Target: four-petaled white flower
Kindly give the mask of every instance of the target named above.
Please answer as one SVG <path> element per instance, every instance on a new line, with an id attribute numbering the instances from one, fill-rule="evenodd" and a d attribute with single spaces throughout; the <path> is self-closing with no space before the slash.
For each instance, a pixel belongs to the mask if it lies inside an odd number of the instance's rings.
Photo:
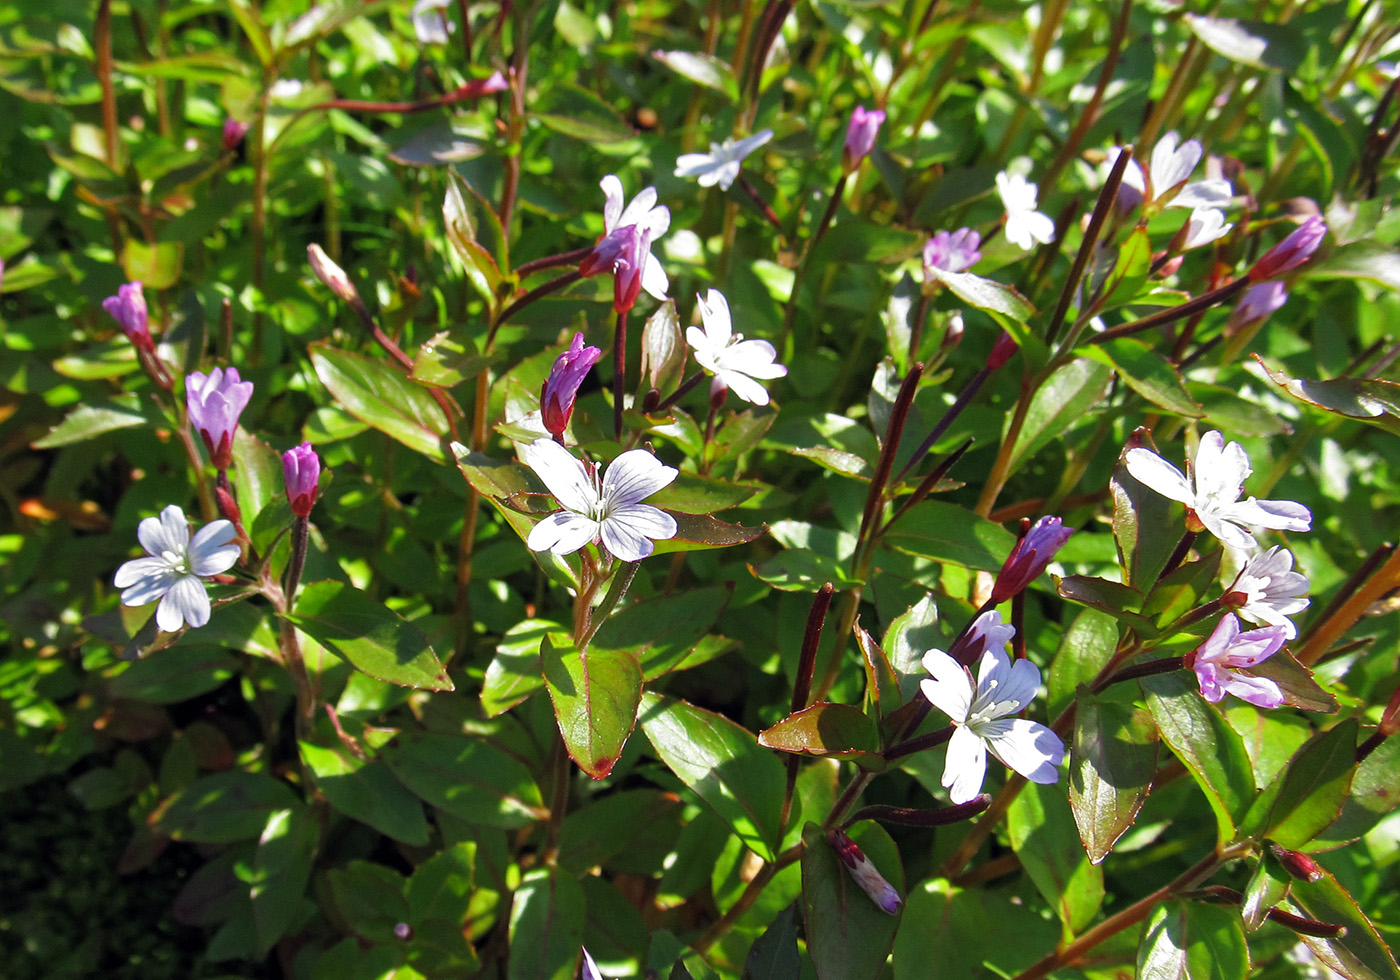
<path id="1" fill-rule="evenodd" d="M 113 581 L 116 587 L 124 589 L 121 600 L 124 605 L 139 606 L 160 599 L 155 621 L 162 631 L 175 632 L 186 622 L 192 627 L 204 626 L 210 618 L 211 607 L 202 579 L 228 570 L 239 558 L 241 551 L 235 540 L 234 526 L 227 520 L 215 520 L 191 537 L 185 515 L 180 507 L 170 504 L 159 516 L 143 519 L 138 526 L 138 539 L 149 557 L 128 561 L 119 568 Z"/>
<path id="2" fill-rule="evenodd" d="M 1275 546 L 1250 558 L 1227 591 L 1242 593 L 1246 599 L 1235 611 L 1244 618 L 1252 622 L 1282 627 L 1288 640 L 1293 640 L 1297 634 L 1296 628 L 1288 617 L 1302 612 L 1309 605 L 1308 592 L 1309 582 L 1306 576 L 1293 570 L 1293 555 L 1281 546 Z"/>
<path id="3" fill-rule="evenodd" d="M 1247 455 L 1238 442 L 1226 444 L 1220 431 L 1212 431 L 1201 438 L 1196 455 L 1189 465 L 1191 479 L 1154 452 L 1143 448 L 1129 449 L 1123 458 L 1127 469 L 1136 480 L 1158 493 L 1187 505 L 1187 527 L 1197 531 L 1205 529 L 1230 547 L 1251 552 L 1258 546 L 1248 528 L 1259 527 L 1281 530 L 1306 531 L 1310 529 L 1311 513 L 1303 505 L 1290 501 L 1239 499 L 1251 469 Z"/>
<path id="4" fill-rule="evenodd" d="M 549 551 L 561 556 L 570 554 L 592 542 L 601 542 L 608 552 L 622 561 L 638 561 L 653 553 L 653 541 L 673 537 L 678 530 L 675 518 L 656 507 L 640 502 L 675 481 L 679 470 L 663 464 L 646 450 L 636 449 L 622 453 L 608 465 L 600 480 L 597 468 L 579 459 L 550 439 L 541 439 L 521 448 L 521 459 L 537 474 L 564 509 L 541 520 L 530 532 L 526 544 L 533 551 Z"/>
<path id="5" fill-rule="evenodd" d="M 727 191 L 738 176 L 743 159 L 770 140 L 774 135 L 772 129 L 765 129 L 744 139 L 736 141 L 729 139 L 721 143 L 710 143 L 710 153 L 690 153 L 679 156 L 674 174 L 678 177 L 696 177 L 703 188 L 717 184 Z"/>
<path id="6" fill-rule="evenodd" d="M 650 248 L 670 227 L 670 214 L 668 208 L 656 204 L 658 195 L 654 187 L 645 188 L 624 208 L 624 191 L 620 180 L 614 175 L 606 175 L 599 184 L 605 194 L 604 216 L 605 232 L 603 238 L 595 248 L 595 254 L 607 256 L 624 250 L 610 245 L 614 239 L 628 237 L 627 228 L 635 227 L 637 236 L 645 236 L 647 247 L 640 260 L 642 264 L 642 288 L 658 300 L 665 300 L 669 281 L 659 260 L 651 253 Z M 585 276 L 597 273 L 585 271 Z"/>
<path id="7" fill-rule="evenodd" d="M 1038 189 L 1036 184 L 1028 182 L 1021 174 L 1002 172 L 996 175 L 996 185 L 1006 211 L 1004 232 L 1007 240 L 1024 250 L 1029 250 L 1035 242 L 1044 244 L 1054 241 L 1054 222 L 1046 215 L 1036 210 Z"/>
<path id="8" fill-rule="evenodd" d="M 687 342 L 694 348 L 696 363 L 714 375 L 717 381 L 735 392 L 738 397 L 753 404 L 766 405 L 769 401 L 768 391 L 756 379 L 776 379 L 788 374 L 786 366 L 775 363 L 776 350 L 769 342 L 762 340 L 745 340 L 742 334 L 733 334 L 731 313 L 726 299 L 720 291 L 712 288 L 704 298 L 697 296 L 704 329 L 689 327 L 686 334 Z"/>
<path id="9" fill-rule="evenodd" d="M 940 650 L 930 650 L 921 661 L 933 678 L 921 682 L 921 691 L 930 703 L 949 716 L 956 727 L 948 743 L 945 766 L 941 781 L 955 804 L 967 803 L 979 794 L 985 774 L 987 750 L 1014 771 L 1036 783 L 1055 783 L 1065 751 L 1062 740 L 1041 723 L 1015 717 L 1034 697 L 1040 685 L 1040 670 L 1025 658 L 1012 662 L 1002 650 L 989 648 L 982 655 L 975 684 L 971 671 Z"/>

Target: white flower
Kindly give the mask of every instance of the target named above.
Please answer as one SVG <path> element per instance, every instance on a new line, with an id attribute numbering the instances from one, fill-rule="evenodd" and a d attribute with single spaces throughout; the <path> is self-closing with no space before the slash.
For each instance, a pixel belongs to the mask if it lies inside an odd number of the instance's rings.
<path id="1" fill-rule="evenodd" d="M 777 351 L 765 340 L 743 340 L 743 334 L 733 334 L 731 316 L 727 300 L 720 291 L 712 288 L 704 299 L 697 295 L 703 328 L 689 327 L 686 334 L 687 342 L 694 348 L 696 362 L 741 399 L 757 405 L 766 405 L 769 401 L 768 391 L 754 379 L 775 379 L 788 374 L 786 366 L 774 363 Z"/>
<path id="2" fill-rule="evenodd" d="M 1275 546 L 1266 551 L 1251 557 L 1227 591 L 1243 593 L 1246 597 L 1244 604 L 1235 609 L 1238 615 L 1252 622 L 1284 627 L 1288 640 L 1296 638 L 1297 630 L 1288 617 L 1302 612 L 1310 604 L 1306 596 L 1309 586 L 1307 577 L 1293 570 L 1293 555 L 1281 546 Z"/>
<path id="3" fill-rule="evenodd" d="M 615 232 L 635 225 L 639 234 L 649 233 L 649 246 L 654 245 L 670 226 L 670 214 L 666 206 L 656 206 L 657 193 L 654 187 L 646 187 L 624 208 L 624 192 L 620 180 L 614 175 L 606 175 L 599 184 L 605 193 L 604 219 L 606 240 Z M 669 282 L 661 263 L 647 248 L 643 263 L 642 288 L 656 299 L 664 302 L 669 286 Z"/>
<path id="4" fill-rule="evenodd" d="M 420 44 L 448 44 L 449 36 L 455 29 L 455 24 L 447 20 L 439 11 L 451 6 L 452 0 L 418 0 L 412 9 L 411 18 L 416 37 Z"/>
<path id="5" fill-rule="evenodd" d="M 921 661 L 933 678 L 921 682 L 920 689 L 929 702 L 949 716 L 956 728 L 948 744 L 942 786 L 949 788 L 953 804 L 967 803 L 979 794 L 985 774 L 987 751 L 1024 777 L 1038 783 L 1055 783 L 1065 750 L 1062 740 L 1052 731 L 1040 723 L 1014 717 L 1033 699 L 1040 685 L 1040 671 L 1032 662 L 1020 658 L 1013 663 L 1003 650 L 988 647 L 982 655 L 975 684 L 970 670 L 942 651 L 930 650 Z"/>
<path id="6" fill-rule="evenodd" d="M 645 450 L 635 449 L 622 453 L 608 465 L 600 481 L 597 468 L 580 460 L 550 439 L 541 439 L 521 448 L 521 459 L 537 474 L 564 509 L 541 520 L 530 532 L 526 544 L 533 551 L 549 551 L 561 556 L 571 554 L 591 542 L 600 541 L 612 555 L 623 561 L 638 561 L 654 552 L 653 540 L 672 538 L 678 530 L 674 518 L 658 508 L 639 502 L 673 482 L 679 471 L 663 464 Z"/>
<path id="7" fill-rule="evenodd" d="M 709 154 L 696 153 L 684 154 L 678 158 L 675 177 L 697 177 L 699 185 L 706 187 L 717 184 L 727 191 L 739 174 L 742 160 L 751 153 L 769 141 L 774 135 L 772 129 L 765 129 L 740 141 L 726 140 L 721 144 L 711 143 Z"/>
<path id="8" fill-rule="evenodd" d="M 1004 232 L 1007 240 L 1024 250 L 1029 250 L 1034 242 L 1047 243 L 1054 241 L 1054 223 L 1048 216 L 1036 210 L 1038 189 L 1036 184 L 1030 183 L 1020 174 L 1001 172 L 996 175 L 996 185 L 1006 211 Z"/>
<path id="9" fill-rule="evenodd" d="M 1153 149 L 1149 166 L 1150 186 L 1139 163 L 1135 159 L 1124 171 L 1123 184 L 1136 191 L 1139 199 L 1151 196 L 1150 200 L 1160 206 L 1183 208 L 1218 208 L 1228 204 L 1234 194 L 1230 182 L 1218 177 L 1187 183 L 1204 153 L 1199 141 L 1189 140 L 1179 145 L 1179 137 L 1174 131 L 1162 137 Z M 1121 148 L 1115 147 L 1109 151 L 1106 162 L 1110 168 L 1116 161 Z"/>
<path id="10" fill-rule="evenodd" d="M 1197 208 L 1192 211 L 1184 230 L 1182 250 L 1187 250 L 1208 244 L 1221 238 L 1233 228 L 1233 223 L 1226 223 L 1223 212 L 1213 208 Z"/>
<path id="11" fill-rule="evenodd" d="M 138 539 L 149 557 L 131 560 L 123 564 L 115 574 L 114 585 L 123 589 L 122 604 L 138 606 L 160 599 L 155 621 L 162 631 L 175 632 L 185 623 L 195 628 L 208 623 L 211 608 L 202 578 L 227 571 L 241 556 L 233 525 L 227 520 L 214 520 L 190 538 L 186 517 L 180 507 L 171 504 L 162 511 L 160 517 L 143 519 L 138 526 Z"/>
<path id="12" fill-rule="evenodd" d="M 1188 509 L 1188 527 L 1192 526 L 1192 514 L 1198 526 L 1194 530 L 1206 529 L 1230 547 L 1251 552 L 1258 546 L 1248 528 L 1260 527 L 1284 530 L 1306 531 L 1310 529 L 1311 515 L 1307 508 L 1296 502 L 1248 499 L 1239 501 L 1245 480 L 1251 471 L 1247 454 L 1237 442 L 1226 444 L 1220 432 L 1210 432 L 1201 438 L 1197 452 L 1189 466 L 1191 479 L 1155 453 L 1143 448 L 1129 449 L 1124 458 L 1125 466 L 1134 478 L 1157 493 L 1185 504 Z"/>

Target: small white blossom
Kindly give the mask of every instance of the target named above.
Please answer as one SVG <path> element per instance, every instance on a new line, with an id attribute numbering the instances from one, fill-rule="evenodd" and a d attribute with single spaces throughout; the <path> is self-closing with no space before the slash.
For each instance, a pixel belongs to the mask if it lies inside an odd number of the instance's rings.
<path id="1" fill-rule="evenodd" d="M 1203 148 L 1199 141 L 1191 140 L 1179 144 L 1179 136 L 1174 132 L 1164 135 L 1153 148 L 1147 175 L 1135 159 L 1124 171 L 1123 185 L 1136 192 L 1135 199 L 1128 202 L 1130 206 L 1145 198 L 1158 206 L 1184 208 L 1219 208 L 1228 204 L 1233 195 L 1232 185 L 1223 178 L 1211 178 L 1187 183 L 1203 154 Z M 1106 163 L 1111 168 L 1121 151 L 1117 146 L 1108 151 Z"/>
<path id="2" fill-rule="evenodd" d="M 240 557 L 233 526 L 228 520 L 217 520 L 205 526 L 191 540 L 185 515 L 180 507 L 170 504 L 159 516 L 143 519 L 138 526 L 138 539 L 149 557 L 128 561 L 119 568 L 114 579 L 115 586 L 123 589 L 122 604 L 139 607 L 160 598 L 155 620 L 162 631 L 175 632 L 186 623 L 193 627 L 203 626 L 209 621 L 211 608 L 202 578 L 226 572 Z"/>
<path id="3" fill-rule="evenodd" d="M 996 175 L 996 185 L 1006 212 L 1004 232 L 1007 240 L 1024 250 L 1030 250 L 1036 242 L 1044 244 L 1054 241 L 1054 222 L 1046 215 L 1036 210 L 1038 190 L 1037 185 L 1029 182 L 1020 174 L 1001 172 Z"/>
<path id="4" fill-rule="evenodd" d="M 1189 465 L 1190 479 L 1155 453 L 1144 448 L 1130 449 L 1124 456 L 1125 465 L 1132 476 L 1153 491 L 1188 506 L 1188 528 L 1194 515 L 1197 530 L 1206 529 L 1229 547 L 1252 552 L 1258 546 L 1248 528 L 1261 527 L 1282 530 L 1306 531 L 1310 529 L 1311 513 L 1304 505 L 1289 501 L 1239 499 L 1251 470 L 1247 454 L 1238 442 L 1226 444 L 1220 431 L 1212 431 L 1202 437 L 1195 457 Z"/>
<path id="5" fill-rule="evenodd" d="M 600 480 L 597 468 L 573 456 L 568 450 L 549 439 L 541 439 L 521 448 L 521 459 L 537 474 L 564 509 L 546 517 L 530 531 L 526 544 L 533 551 L 549 551 L 561 556 L 570 554 L 592 542 L 601 542 L 608 552 L 622 561 L 638 561 L 654 552 L 653 541 L 672 538 L 678 530 L 674 517 L 641 501 L 672 483 L 679 471 L 663 464 L 650 453 L 639 448 L 622 453 L 608 465 Z"/>
<path id="6" fill-rule="evenodd" d="M 411 18 L 416 37 L 420 44 L 446 44 L 456 25 L 445 17 L 440 11 L 449 7 L 453 0 L 418 0 L 412 9 Z"/>
<path id="7" fill-rule="evenodd" d="M 775 363 L 776 350 L 769 342 L 762 340 L 745 340 L 742 334 L 733 334 L 731 313 L 726 299 L 719 290 L 710 289 L 705 299 L 697 296 L 704 329 L 689 327 L 686 334 L 687 341 L 694 350 L 696 362 L 741 399 L 757 405 L 766 405 L 769 401 L 768 391 L 756 379 L 776 379 L 788 374 L 786 366 Z"/>
<path id="8" fill-rule="evenodd" d="M 727 190 L 738 176 L 743 159 L 770 140 L 774 135 L 772 129 L 765 129 L 738 142 L 731 139 L 718 144 L 711 142 L 709 154 L 696 153 L 684 154 L 678 158 L 674 174 L 678 177 L 696 177 L 703 188 L 718 183 L 721 188 Z"/>
<path id="9" fill-rule="evenodd" d="M 1227 223 L 1223 212 L 1213 208 L 1197 208 L 1192 210 L 1184 230 L 1183 251 L 1202 246 L 1218 240 L 1229 232 L 1233 227 L 1233 223 Z"/>
<path id="10" fill-rule="evenodd" d="M 968 803 L 980 793 L 986 769 L 986 754 L 989 750 L 1002 763 L 1035 783 L 1055 783 L 1065 750 L 1062 740 L 1044 724 L 1014 717 L 1032 701 L 1040 685 L 1040 671 L 1032 662 L 1020 658 L 1013 663 L 1003 650 L 988 647 L 982 654 L 976 683 L 970 670 L 942 651 L 930 650 L 921 661 L 933 678 L 921 682 L 920 689 L 929 702 L 949 716 L 956 728 L 948 743 L 946 760 L 941 782 L 949 790 L 953 804 Z"/>
<path id="11" fill-rule="evenodd" d="M 1234 611 L 1251 622 L 1283 627 L 1289 640 L 1297 637 L 1297 629 L 1288 617 L 1302 612 L 1309 605 L 1308 592 L 1309 582 L 1306 576 L 1293 570 L 1293 557 L 1289 551 L 1281 546 L 1275 546 L 1250 558 L 1228 590 L 1245 594 L 1245 602 Z"/>

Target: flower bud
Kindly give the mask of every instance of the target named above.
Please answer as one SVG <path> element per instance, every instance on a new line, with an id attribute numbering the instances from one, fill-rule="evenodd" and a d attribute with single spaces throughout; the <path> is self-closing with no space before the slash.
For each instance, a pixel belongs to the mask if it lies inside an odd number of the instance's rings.
<path id="1" fill-rule="evenodd" d="M 230 117 L 223 123 L 221 138 L 222 148 L 225 153 L 232 152 L 242 141 L 248 132 L 249 126 Z"/>
<path id="2" fill-rule="evenodd" d="M 133 281 L 120 287 L 117 295 L 103 300 L 102 306 L 118 323 L 123 331 L 135 346 L 148 352 L 154 352 L 155 346 L 149 330 L 147 305 L 145 301 L 141 281 Z"/>
<path id="3" fill-rule="evenodd" d="M 897 914 L 904 901 L 898 892 L 880 873 L 851 838 L 840 830 L 834 828 L 827 831 L 828 841 L 852 878 L 880 909 L 891 915 Z"/>
<path id="4" fill-rule="evenodd" d="M 570 347 L 557 358 L 543 386 L 541 396 L 541 408 L 543 423 L 547 431 L 557 436 L 563 434 L 569 422 L 579 388 L 587 374 L 602 356 L 600 348 L 584 345 L 583 333 L 576 333 Z"/>
<path id="5" fill-rule="evenodd" d="M 988 358 L 986 366 L 989 370 L 996 370 L 1003 366 L 1019 348 L 1016 342 L 1008 332 L 1003 331 L 998 338 Z"/>
<path id="6" fill-rule="evenodd" d="M 871 151 L 880 127 L 886 119 L 886 114 L 880 110 L 867 110 L 862 106 L 857 106 L 853 112 L 849 122 L 843 153 L 843 166 L 847 173 L 852 172 Z"/>
<path id="7" fill-rule="evenodd" d="M 1273 855 L 1293 878 L 1312 883 L 1321 880 L 1324 875 L 1322 868 L 1313 858 L 1306 854 L 1285 848 L 1271 842 L 1268 847 Z"/>
<path id="8" fill-rule="evenodd" d="M 320 246 L 314 243 L 308 246 L 308 257 L 313 270 L 318 279 L 332 291 L 342 301 L 357 305 L 361 303 L 358 292 L 342 268 L 329 258 Z"/>
<path id="9" fill-rule="evenodd" d="M 251 382 L 243 382 L 236 368 L 214 368 L 207 376 L 199 372 L 193 372 L 185 378 L 187 406 L 190 424 L 198 432 L 208 451 L 215 467 L 220 470 L 228 469 L 232 461 L 232 441 L 239 417 L 251 398 L 254 386 Z"/>
<path id="10" fill-rule="evenodd" d="M 1269 281 L 1250 286 L 1245 292 L 1239 302 L 1231 313 L 1225 329 L 1226 335 L 1233 335 L 1262 321 L 1285 304 L 1288 294 L 1284 283 L 1276 281 Z"/>
<path id="11" fill-rule="evenodd" d="M 619 315 L 632 309 L 641 291 L 645 264 L 650 253 L 651 229 L 640 231 L 635 225 L 627 227 L 622 252 L 614 266 L 614 309 Z"/>
<path id="12" fill-rule="evenodd" d="M 1255 263 L 1248 275 L 1251 282 L 1259 282 L 1277 277 L 1299 266 L 1314 253 L 1327 233 L 1326 224 L 1320 216 L 1312 215 L 1304 223 Z"/>
<path id="13" fill-rule="evenodd" d="M 1059 517 L 1047 516 L 1039 519 L 1013 547 L 997 577 L 993 587 L 991 601 L 996 605 L 1021 592 L 1042 573 L 1058 551 L 1073 533 L 1072 529 L 1064 528 Z"/>
<path id="14" fill-rule="evenodd" d="M 319 458 L 309 443 L 304 443 L 285 452 L 282 456 L 287 497 L 294 515 L 305 518 L 309 515 L 316 501 L 321 467 Z"/>
<path id="15" fill-rule="evenodd" d="M 216 486 L 214 490 L 217 504 L 221 517 L 237 525 L 241 523 L 241 511 L 231 491 L 223 486 Z"/>

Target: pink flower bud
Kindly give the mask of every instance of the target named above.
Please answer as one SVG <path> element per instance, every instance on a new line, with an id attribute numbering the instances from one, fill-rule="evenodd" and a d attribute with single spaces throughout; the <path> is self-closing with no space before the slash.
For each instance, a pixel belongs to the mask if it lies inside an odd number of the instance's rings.
<path id="1" fill-rule="evenodd" d="M 340 299 L 345 302 L 358 305 L 361 301 L 357 291 L 342 268 L 329 258 L 319 245 L 313 243 L 308 246 L 308 257 L 314 273 L 321 282 L 325 285 Z"/>
<path id="2" fill-rule="evenodd" d="M 990 370 L 995 370 L 1004 365 L 1019 348 L 1016 342 L 1008 332 L 1003 331 L 998 338 L 988 358 L 986 366 Z"/>
<path id="3" fill-rule="evenodd" d="M 145 301 L 141 281 L 133 281 L 120 287 L 117 295 L 103 300 L 102 306 L 118 323 L 123 331 L 136 347 L 149 352 L 154 352 L 155 346 L 149 330 L 147 306 Z"/>
<path id="4" fill-rule="evenodd" d="M 218 470 L 227 470 L 232 462 L 231 442 L 240 416 L 250 400 L 254 387 L 251 382 L 243 382 L 236 368 L 214 368 L 207 376 L 197 371 L 186 377 L 185 384 L 189 422 L 199 434 L 210 454 L 211 461 Z"/>
<path id="5" fill-rule="evenodd" d="M 308 517 L 316 501 L 321 467 L 319 458 L 309 443 L 304 443 L 285 452 L 282 456 L 286 491 L 289 503 L 294 514 L 299 517 Z"/>
<path id="6" fill-rule="evenodd" d="M 1039 519 L 1023 538 L 1017 541 L 1007 558 L 993 586 L 991 601 L 997 605 L 1021 592 L 1042 573 L 1058 551 L 1073 533 L 1072 529 L 1062 527 L 1060 517 L 1048 516 Z"/>
<path id="7" fill-rule="evenodd" d="M 543 386 L 541 397 L 541 407 L 543 423 L 547 431 L 555 435 L 562 435 L 570 420 L 579 388 L 588 373 L 602 355 L 600 348 L 584 345 L 583 333 L 576 333 L 570 348 L 557 358 Z"/>
<path id="8" fill-rule="evenodd" d="M 1269 848 L 1274 857 L 1278 859 L 1285 869 L 1293 878 L 1309 882 L 1317 882 L 1323 878 L 1324 872 L 1318 863 L 1311 857 L 1304 853 L 1288 849 L 1274 843 L 1270 843 Z"/>
<path id="9" fill-rule="evenodd" d="M 1279 276 L 1299 266 L 1314 253 L 1327 233 L 1327 228 L 1321 216 L 1313 215 L 1293 232 L 1256 262 L 1249 272 L 1250 282 L 1259 282 Z"/>
<path id="10" fill-rule="evenodd" d="M 867 110 L 862 106 L 857 106 L 853 112 L 848 127 L 843 154 L 843 166 L 847 172 L 853 171 L 872 150 L 879 130 L 887 115 L 881 110 Z"/>
<path id="11" fill-rule="evenodd" d="M 232 152 L 242 141 L 249 130 L 249 126 L 232 118 L 227 118 L 223 124 L 221 138 L 222 148 L 225 153 Z"/>
<path id="12" fill-rule="evenodd" d="M 1279 309 L 1287 301 L 1288 295 L 1285 285 L 1281 282 L 1269 281 L 1249 286 L 1232 312 L 1225 328 L 1227 334 L 1234 334 L 1267 318 L 1273 312 Z"/>
<path id="13" fill-rule="evenodd" d="M 828 841 L 852 878 L 880 909 L 891 915 L 898 913 L 903 901 L 897 890 L 885 879 L 849 836 L 837 829 L 827 830 Z"/>

